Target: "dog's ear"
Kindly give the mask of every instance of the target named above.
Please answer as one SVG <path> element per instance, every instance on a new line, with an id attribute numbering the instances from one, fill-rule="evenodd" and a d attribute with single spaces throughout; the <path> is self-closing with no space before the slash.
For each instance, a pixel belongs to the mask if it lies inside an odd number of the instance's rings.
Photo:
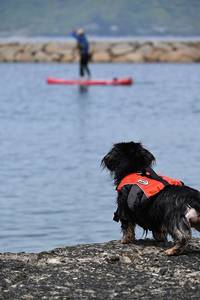
<path id="1" fill-rule="evenodd" d="M 151 152 L 145 148 L 144 148 L 142 144 L 140 142 L 140 146 L 138 147 L 137 158 L 138 166 L 139 164 L 141 169 L 143 168 L 150 167 L 154 162 L 155 164 L 155 158 Z"/>
<path id="2" fill-rule="evenodd" d="M 110 151 L 104 156 L 101 162 L 101 166 L 104 168 L 107 168 L 111 173 L 115 171 L 118 166 L 118 165 L 120 161 L 120 156 L 119 145 L 121 145 L 124 143 L 117 143 L 119 144 L 114 144 Z"/>
<path id="3" fill-rule="evenodd" d="M 104 168 L 109 168 L 107 167 L 108 163 L 108 157 L 107 156 L 109 155 L 105 155 L 102 160 L 101 162 L 101 166 Z"/>
<path id="4" fill-rule="evenodd" d="M 115 163 L 113 158 L 110 152 L 108 154 L 104 156 L 101 162 L 101 166 L 104 168 L 106 168 L 110 171 L 113 172 L 115 169 Z"/>

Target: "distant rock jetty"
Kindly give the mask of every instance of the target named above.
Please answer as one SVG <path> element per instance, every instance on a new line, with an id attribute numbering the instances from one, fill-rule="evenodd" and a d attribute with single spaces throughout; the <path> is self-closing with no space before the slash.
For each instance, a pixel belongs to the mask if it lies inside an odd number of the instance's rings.
<path id="1" fill-rule="evenodd" d="M 112 41 L 91 41 L 91 62 L 126 62 L 130 63 L 151 62 L 200 62 L 200 40 L 198 41 Z M 53 62 L 70 63 L 78 60 L 78 54 L 76 50 L 76 44 L 73 42 L 57 42 L 53 41 L 51 42 L 0 42 L 0 62 Z"/>
<path id="2" fill-rule="evenodd" d="M 194 239 L 182 255 L 173 257 L 166 256 L 164 252 L 164 244 L 148 240 L 138 240 L 135 244 L 123 245 L 116 241 L 101 244 L 79 245 L 71 247 L 58 248 L 48 252 L 42 252 L 37 254 L 19 253 L 8 253 L 0 254 L 0 264 L 1 268 L 0 277 L 0 299 L 66 299 L 70 300 L 91 299 L 105 300 L 114 299 L 118 300 L 139 299 L 165 299 L 169 300 L 180 299 L 199 299 L 200 291 L 200 239 Z"/>

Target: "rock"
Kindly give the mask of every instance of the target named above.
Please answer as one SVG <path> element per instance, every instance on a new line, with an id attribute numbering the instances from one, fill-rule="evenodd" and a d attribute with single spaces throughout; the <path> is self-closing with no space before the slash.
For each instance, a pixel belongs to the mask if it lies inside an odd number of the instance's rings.
<path id="1" fill-rule="evenodd" d="M 20 44 L 16 43 L 18 44 L 12 43 L 14 44 L 8 44 L 4 46 L 0 47 L 0 57 L 1 61 L 10 62 L 15 61 L 15 58 L 18 52 L 22 51 L 23 47 Z"/>
<path id="2" fill-rule="evenodd" d="M 15 61 L 20 62 L 28 62 L 33 61 L 33 55 L 30 54 L 32 53 L 26 52 L 18 52 L 15 56 Z"/>
<path id="3" fill-rule="evenodd" d="M 131 41 L 130 43 L 134 51 L 135 50 L 137 49 L 144 43 L 136 41 Z"/>
<path id="4" fill-rule="evenodd" d="M 50 61 L 52 60 L 50 56 L 46 55 L 46 53 L 42 51 L 38 51 L 38 53 L 37 51 L 33 57 L 33 60 L 36 62 L 41 62 Z"/>
<path id="5" fill-rule="evenodd" d="M 178 42 L 180 41 L 174 41 L 176 42 L 171 42 L 172 48 L 174 50 L 178 50 L 186 48 L 189 46 L 190 48 L 190 44 L 189 44 L 185 42 L 180 42 L 182 41 Z"/>
<path id="6" fill-rule="evenodd" d="M 92 61 L 95 62 L 152 62 L 200 62 L 200 41 L 133 41 L 91 41 L 91 45 L 90 50 L 92 54 Z M 52 61 L 68 63 L 69 62 L 76 62 L 80 59 L 77 50 L 75 52 L 76 46 L 76 42 L 59 42 L 53 41 L 55 42 L 41 43 L 32 42 L 24 43 L 0 43 L 0 61 L 10 62 L 19 61 L 25 61 L 48 62 Z"/>
<path id="7" fill-rule="evenodd" d="M 133 51 L 133 47 L 129 44 L 127 43 L 123 43 L 121 44 L 117 44 L 110 48 L 111 55 L 115 56 L 122 55 L 129 53 Z"/>
<path id="8" fill-rule="evenodd" d="M 22 50 L 27 53 L 29 53 L 33 55 L 38 52 L 41 51 L 43 51 L 44 50 L 45 44 L 44 44 L 40 42 L 36 43 L 28 43 L 22 44 Z"/>
<path id="9" fill-rule="evenodd" d="M 125 245 L 116 241 L 112 241 L 107 243 L 86 245 L 79 245 L 71 247 L 59 248 L 46 252 L 42 252 L 37 254 L 19 253 L 15 254 L 9 253 L 0 254 L 0 264 L 1 268 L 0 277 L 1 286 L 0 291 L 0 299 L 98 299 L 102 300 L 109 299 L 164 299 L 170 300 L 179 299 L 199 299 L 200 289 L 200 240 L 194 238 L 188 247 L 181 256 L 167 257 L 162 244 L 148 239 L 138 241 L 133 244 Z"/>
<path id="10" fill-rule="evenodd" d="M 64 54 L 69 53 L 69 51 L 71 52 L 76 47 L 75 43 L 66 43 L 56 42 L 58 43 L 54 42 L 51 42 L 47 44 L 46 45 L 44 49 L 44 51 L 48 54 L 56 54 L 54 53 L 60 54 Z"/>
<path id="11" fill-rule="evenodd" d="M 63 62 L 67 62 L 65 63 L 69 62 L 73 62 L 74 60 L 74 56 L 72 52 L 70 50 L 69 52 L 62 55 L 60 61 Z"/>
<path id="12" fill-rule="evenodd" d="M 108 51 L 109 47 L 110 49 L 110 44 L 109 42 L 105 42 L 102 41 L 98 42 L 91 42 L 90 46 L 91 52 L 96 52 L 100 51 L 98 52 L 104 51 Z"/>
<path id="13" fill-rule="evenodd" d="M 164 43 L 160 41 L 154 41 L 153 44 L 154 49 L 158 51 L 162 51 L 163 53 L 172 51 L 172 45 L 170 43 L 166 42 Z"/>
<path id="14" fill-rule="evenodd" d="M 160 60 L 160 61 L 167 62 L 196 62 L 200 61 L 200 51 L 199 51 L 195 49 L 191 49 L 185 48 L 183 49 L 179 49 L 181 50 L 174 51 L 167 53 L 161 55 Z"/>
<path id="15" fill-rule="evenodd" d="M 135 53 L 137 54 L 137 53 L 141 55 L 142 56 L 142 60 L 148 62 L 155 62 L 160 61 L 160 57 L 163 53 L 167 52 L 167 47 L 161 47 L 159 44 L 157 48 L 156 46 L 151 43 L 145 43 L 145 44 L 138 48 Z"/>
<path id="16" fill-rule="evenodd" d="M 98 52 L 94 52 L 92 55 L 92 61 L 101 62 L 110 62 L 111 60 L 111 55 L 106 51 L 100 51 Z"/>
<path id="17" fill-rule="evenodd" d="M 145 60 L 148 62 L 157 62 L 162 61 L 163 54 L 166 53 L 163 50 L 159 49 L 154 49 L 152 52 L 145 56 Z"/>
<path id="18" fill-rule="evenodd" d="M 143 58 L 142 52 L 141 54 L 138 50 L 138 52 L 135 52 L 124 55 L 124 61 L 128 62 L 132 62 L 136 63 L 145 61 L 144 60 L 144 56 Z M 121 60 L 122 62 L 122 57 Z"/>
<path id="19" fill-rule="evenodd" d="M 151 54 L 153 50 L 153 49 L 152 45 L 146 44 L 143 45 L 137 49 L 137 52 L 144 56 L 145 57 L 146 57 L 150 55 L 151 55 Z"/>
<path id="20" fill-rule="evenodd" d="M 187 58 L 191 58 L 190 59 L 195 62 L 199 62 L 200 60 L 200 49 L 197 49 L 193 47 L 186 47 L 182 49 L 180 49 L 180 53 L 182 53 L 182 57 L 183 56 Z"/>

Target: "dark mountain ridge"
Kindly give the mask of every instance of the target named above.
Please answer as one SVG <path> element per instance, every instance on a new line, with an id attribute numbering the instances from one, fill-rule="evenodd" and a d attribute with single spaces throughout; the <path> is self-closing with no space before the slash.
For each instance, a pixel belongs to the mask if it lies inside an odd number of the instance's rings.
<path id="1" fill-rule="evenodd" d="M 84 27 L 90 35 L 101 36 L 148 36 L 152 35 L 161 36 L 165 36 L 169 35 L 176 36 L 198 36 L 200 33 L 200 20 L 199 16 L 200 10 L 200 0 L 173 0 L 168 1 L 160 0 L 104 0 L 99 1 L 89 0 L 42 0 L 8 0 L 0 2 L 0 36 L 42 36 L 66 36 L 73 28 L 80 27 Z"/>

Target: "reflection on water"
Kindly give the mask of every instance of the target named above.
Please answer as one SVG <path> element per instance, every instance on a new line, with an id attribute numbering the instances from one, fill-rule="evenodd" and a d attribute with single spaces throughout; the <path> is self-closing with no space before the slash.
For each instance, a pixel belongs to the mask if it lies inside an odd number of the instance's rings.
<path id="1" fill-rule="evenodd" d="M 83 93 L 87 93 L 88 91 L 88 86 L 80 85 L 78 88 L 81 95 Z"/>
<path id="2" fill-rule="evenodd" d="M 199 89 L 200 67 L 196 64 L 141 64 L 137 65 L 125 64 L 95 64 L 91 66 L 94 78 L 109 78 L 127 76 L 133 76 L 135 83 L 132 87 L 119 87 L 103 86 L 89 87 L 83 91 L 74 86 L 49 86 L 44 82 L 48 76 L 67 78 L 77 78 L 78 66 L 55 64 L 0 64 L 1 73 L 3 77 L 1 81 L 0 132 L 1 143 L 0 150 L 1 163 L 0 172 L 0 219 L 1 229 L 0 233 L 1 251 L 37 251 L 50 249 L 57 246 L 106 241 L 120 238 L 120 225 L 112 221 L 112 215 L 115 209 L 115 191 L 110 176 L 100 169 L 100 161 L 114 142 L 134 140 L 143 142 L 157 157 L 156 169 L 167 175 L 176 177 L 196 188 L 199 187 L 200 154 L 199 129 L 200 102 Z M 136 236 L 141 236 L 143 232 L 138 230 Z"/>

